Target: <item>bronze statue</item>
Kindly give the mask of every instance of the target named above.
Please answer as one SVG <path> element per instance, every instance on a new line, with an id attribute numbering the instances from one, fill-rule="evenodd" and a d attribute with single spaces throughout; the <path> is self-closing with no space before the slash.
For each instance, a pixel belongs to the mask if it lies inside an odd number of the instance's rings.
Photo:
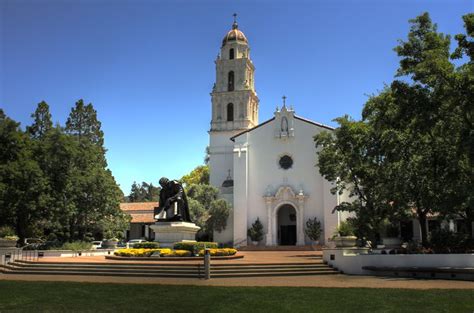
<path id="1" fill-rule="evenodd" d="M 180 221 L 191 222 L 188 204 L 186 196 L 184 189 L 180 183 L 175 180 L 171 180 L 171 181 L 164 177 L 162 177 L 159 182 L 162 188 L 160 192 L 159 199 L 159 207 L 155 207 L 154 212 L 154 216 L 160 215 L 160 213 L 165 212 L 167 217 L 163 219 L 158 218 L 158 221 Z"/>

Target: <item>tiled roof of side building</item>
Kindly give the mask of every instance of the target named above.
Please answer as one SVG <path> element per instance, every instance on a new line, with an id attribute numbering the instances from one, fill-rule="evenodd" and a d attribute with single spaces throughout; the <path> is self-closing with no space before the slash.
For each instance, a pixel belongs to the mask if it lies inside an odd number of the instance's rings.
<path id="1" fill-rule="evenodd" d="M 131 223 L 154 223 L 155 221 L 153 214 L 154 213 L 150 213 L 146 214 L 131 214 L 132 218 Z"/>
<path id="2" fill-rule="evenodd" d="M 120 203 L 120 207 L 122 211 L 153 211 L 154 207 L 158 207 L 158 202 L 134 202 L 130 203 Z"/>

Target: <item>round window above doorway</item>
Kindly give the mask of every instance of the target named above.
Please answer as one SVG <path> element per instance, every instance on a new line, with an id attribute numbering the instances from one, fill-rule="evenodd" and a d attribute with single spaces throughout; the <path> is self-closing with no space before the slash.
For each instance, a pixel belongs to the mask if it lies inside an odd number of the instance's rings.
<path id="1" fill-rule="evenodd" d="M 293 163 L 293 159 L 288 155 L 283 155 L 285 156 L 280 157 L 279 162 L 279 164 L 281 168 L 286 170 L 292 167 Z"/>

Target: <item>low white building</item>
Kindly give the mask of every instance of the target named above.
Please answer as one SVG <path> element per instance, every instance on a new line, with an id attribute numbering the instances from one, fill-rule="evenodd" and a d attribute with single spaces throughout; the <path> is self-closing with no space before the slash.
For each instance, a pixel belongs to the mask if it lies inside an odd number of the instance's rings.
<path id="1" fill-rule="evenodd" d="M 317 156 L 313 136 L 322 131 L 331 131 L 332 128 L 297 116 L 292 108 L 288 108 L 284 98 L 281 108 L 277 108 L 272 118 L 260 124 L 258 122 L 259 99 L 255 90 L 254 72 L 255 68 L 250 58 L 250 50 L 247 39 L 234 20 L 232 28 L 223 39 L 220 53 L 216 60 L 216 81 L 212 93 L 212 110 L 209 153 L 210 183 L 220 189 L 222 196 L 232 204 L 232 214 L 224 231 L 213 235 L 217 242 L 230 243 L 236 246 L 248 245 L 247 231 L 257 218 L 263 223 L 265 235 L 262 245 L 303 245 L 311 243 L 304 233 L 306 220 L 316 217 L 322 222 L 324 232 L 320 240 L 324 244 L 327 238 L 331 237 L 340 218 L 339 213 L 332 211 L 339 201 L 338 196 L 331 194 L 331 184 L 320 175 L 317 166 Z"/>

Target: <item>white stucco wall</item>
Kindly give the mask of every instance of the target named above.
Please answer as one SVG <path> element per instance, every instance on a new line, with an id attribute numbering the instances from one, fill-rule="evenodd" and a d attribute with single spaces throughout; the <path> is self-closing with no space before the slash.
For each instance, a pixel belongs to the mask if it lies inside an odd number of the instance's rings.
<path id="1" fill-rule="evenodd" d="M 323 259 L 330 265 L 347 274 L 371 275 L 375 272 L 364 270 L 361 268 L 365 266 L 390 267 L 442 267 L 465 268 L 474 268 L 474 254 L 401 254 L 397 255 L 367 254 L 367 251 L 363 249 L 323 249 Z M 333 254 L 333 260 L 330 259 Z"/>
<path id="2" fill-rule="evenodd" d="M 218 188 L 220 188 L 228 175 L 228 170 L 231 170 L 231 177 L 233 177 L 233 142 L 229 138 L 238 133 L 238 131 L 220 131 L 218 132 L 210 132 L 209 155 L 210 180 L 210 184 Z"/>

